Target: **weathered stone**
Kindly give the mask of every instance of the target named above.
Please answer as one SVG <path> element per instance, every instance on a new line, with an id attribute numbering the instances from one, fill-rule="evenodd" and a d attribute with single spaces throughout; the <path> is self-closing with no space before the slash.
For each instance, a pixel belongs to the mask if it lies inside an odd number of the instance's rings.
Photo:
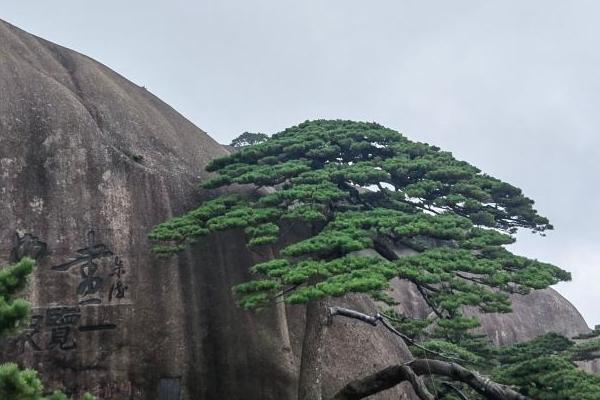
<path id="1" fill-rule="evenodd" d="M 279 316 L 268 313 L 255 317 L 236 308 L 229 287 L 245 278 L 252 259 L 239 235 L 228 234 L 203 240 L 195 249 L 172 261 L 153 257 L 146 235 L 155 224 L 184 211 L 199 201 L 197 185 L 206 175 L 202 168 L 213 158 L 228 153 L 218 143 L 150 93 L 89 58 L 26 33 L 0 21 L 0 261 L 1 265 L 35 250 L 32 241 L 16 243 L 16 233 L 46 243 L 44 254 L 37 252 L 39 265 L 31 281 L 29 298 L 33 302 L 35 319 L 20 342 L 6 341 L 2 362 L 13 358 L 38 369 L 49 386 L 78 394 L 89 390 L 103 399 L 157 399 L 161 380 L 173 378 L 181 382 L 185 399 L 231 398 L 288 398 L 293 379 L 287 353 L 281 350 L 288 341 Z"/>
<path id="2" fill-rule="evenodd" d="M 527 295 L 511 294 L 512 313 L 496 313 L 482 314 L 468 309 L 465 314 L 478 316 L 482 326 L 476 331 L 486 334 L 496 345 L 508 345 L 529 340 L 546 333 L 553 332 L 571 337 L 591 331 L 583 318 L 574 306 L 552 288 L 534 291 Z M 399 302 L 398 311 L 406 315 L 423 318 L 430 314 L 430 310 L 422 299 L 415 286 L 410 282 L 394 280 L 392 284 L 392 297 Z"/>
<path id="3" fill-rule="evenodd" d="M 596 359 L 587 361 L 577 361 L 576 363 L 579 367 L 588 372 L 593 373 L 599 374 L 600 372 L 600 358 Z"/>

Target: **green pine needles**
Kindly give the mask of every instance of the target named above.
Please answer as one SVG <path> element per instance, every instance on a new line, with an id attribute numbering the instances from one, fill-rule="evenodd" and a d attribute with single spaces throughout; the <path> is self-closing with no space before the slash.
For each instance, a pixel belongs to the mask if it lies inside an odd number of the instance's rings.
<path id="1" fill-rule="evenodd" d="M 232 141 L 230 145 L 231 146 L 236 148 L 243 147 L 256 144 L 263 142 L 268 139 L 268 135 L 261 133 L 244 132 L 239 136 Z"/>
<path id="2" fill-rule="evenodd" d="M 566 399 L 571 400 L 600 400 L 600 376 L 589 374 L 578 368 L 573 361 L 578 361 L 592 359 L 599 355 L 589 353 L 600 350 L 600 342 L 594 341 L 576 343 L 557 334 L 551 333 L 528 342 L 507 347 L 493 349 L 495 357 L 491 358 L 497 363 L 492 374 L 498 381 L 518 386 L 521 392 L 535 399 L 544 400 Z"/>
<path id="3" fill-rule="evenodd" d="M 276 134 L 268 139 L 211 162 L 206 169 L 215 175 L 202 185 L 207 190 L 247 184 L 251 190 L 237 188 L 201 204 L 196 209 L 158 225 L 149 235 L 157 244 L 155 252 L 166 255 L 181 251 L 188 244 L 214 232 L 236 229 L 245 232 L 249 248 L 272 247 L 275 258 L 252 266 L 253 279 L 233 288 L 239 304 L 246 309 L 259 309 L 281 299 L 292 304 L 301 304 L 351 293 L 364 293 L 376 300 L 393 303 L 387 292 L 391 278 L 399 278 L 413 283 L 433 313 L 423 321 L 396 315 L 397 328 L 424 344 L 411 349 L 415 352 L 451 354 L 472 365 L 488 361 L 486 370 L 505 361 L 483 341 L 474 339 L 468 331 L 480 325 L 477 318 L 462 315 L 466 307 L 484 312 L 510 312 L 510 293 L 525 294 L 570 279 L 570 274 L 553 265 L 513 254 L 505 246 L 514 242 L 513 234 L 523 228 L 542 235 L 553 226 L 535 210 L 533 201 L 524 195 L 520 189 L 484 173 L 475 167 L 434 146 L 411 141 L 399 133 L 375 123 L 318 120 L 305 122 Z M 596 381 L 574 367 L 570 359 L 598 350 L 593 344 L 569 346 L 569 358 L 552 354 L 543 357 L 560 357 L 559 363 L 570 371 L 565 379 L 582 379 L 586 385 L 596 385 Z M 534 371 L 542 355 L 526 360 L 515 361 L 501 371 L 492 370 L 502 381 L 516 384 L 532 396 L 542 393 L 530 390 L 517 378 L 524 363 L 531 362 Z M 541 372 L 532 379 L 546 379 Z"/>
<path id="4" fill-rule="evenodd" d="M 497 382 L 518 388 L 519 392 L 535 400 L 600 400 L 600 376 L 588 373 L 578 368 L 574 361 L 587 360 L 597 358 L 598 354 L 589 354 L 589 350 L 598 351 L 599 342 L 575 342 L 555 333 L 550 333 L 527 342 L 508 346 L 494 346 L 489 343 L 489 339 L 480 336 L 466 335 L 455 341 L 444 339 L 432 339 L 422 343 L 428 349 L 445 354 L 450 354 L 463 360 L 462 364 L 490 376 Z M 471 399 L 481 399 L 467 385 L 454 383 Z M 435 354 L 425 354 L 421 349 L 412 349 L 413 356 L 427 356 L 433 359 L 441 359 Z M 445 381 L 439 378 L 436 383 L 441 387 Z"/>
<path id="5" fill-rule="evenodd" d="M 24 258 L 17 263 L 0 270 L 0 336 L 15 332 L 22 322 L 27 316 L 29 312 L 29 303 L 22 299 L 15 296 L 17 293 L 25 288 L 28 276 L 31 274 L 35 266 L 34 260 L 28 258 Z"/>
<path id="6" fill-rule="evenodd" d="M 248 195 L 226 195 L 203 203 L 195 210 L 157 226 L 149 237 L 161 243 L 154 250 L 163 254 L 181 251 L 186 243 L 213 232 L 234 229 L 245 230 L 249 247 L 276 245 L 281 238 L 283 226 L 311 226 L 314 234 L 297 240 L 279 250 L 279 258 L 253 266 L 256 278 L 235 288 L 240 304 L 249 309 L 263 307 L 281 295 L 289 303 L 305 303 L 312 300 L 354 292 L 367 293 L 383 300 L 390 278 L 399 277 L 417 285 L 437 314 L 444 319 L 459 318 L 461 306 L 477 306 L 483 311 L 507 311 L 511 308 L 506 292 L 526 293 L 530 289 L 543 288 L 569 278 L 568 273 L 552 265 L 514 255 L 502 246 L 514 242 L 512 235 L 519 227 L 541 232 L 552 228 L 547 219 L 537 214 L 532 200 L 524 196 L 520 189 L 483 173 L 475 167 L 436 147 L 411 141 L 399 133 L 377 124 L 346 121 L 310 121 L 285 130 L 265 141 L 211 162 L 206 170 L 215 172 L 215 177 L 204 183 L 204 188 L 213 189 L 239 184 L 253 185 L 258 190 Z M 416 254 L 406 257 L 397 256 L 401 248 L 412 248 Z M 360 255 L 364 249 L 376 249 L 377 255 Z"/>

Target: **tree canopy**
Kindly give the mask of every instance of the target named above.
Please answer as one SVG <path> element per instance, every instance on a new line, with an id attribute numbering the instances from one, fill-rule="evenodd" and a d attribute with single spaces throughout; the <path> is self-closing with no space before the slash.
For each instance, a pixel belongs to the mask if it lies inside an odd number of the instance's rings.
<path id="1" fill-rule="evenodd" d="M 216 172 L 215 177 L 203 184 L 204 188 L 217 188 L 234 184 L 248 184 L 276 189 L 262 191 L 254 196 L 229 195 L 205 202 L 197 209 L 159 225 L 150 235 L 151 239 L 169 243 L 155 247 L 157 252 L 179 251 L 185 242 L 212 232 L 235 228 L 244 229 L 251 247 L 276 244 L 283 224 L 306 223 L 316 227 L 316 234 L 282 248 L 279 258 L 255 265 L 252 270 L 258 278 L 235 288 L 243 307 L 259 308 L 283 290 L 287 302 L 296 303 L 353 292 L 364 292 L 384 299 L 388 281 L 395 276 L 412 281 L 424 294 L 434 310 L 445 317 L 457 316 L 462 305 L 478 306 L 485 311 L 508 311 L 510 305 L 506 294 L 490 288 L 523 293 L 569 279 L 568 273 L 553 265 L 514 255 L 502 246 L 515 240 L 509 235 L 521 227 L 540 233 L 553 227 L 533 207 L 533 201 L 522 194 L 520 189 L 483 173 L 473 166 L 434 146 L 410 141 L 399 133 L 376 124 L 345 121 L 311 121 L 285 130 L 266 141 L 210 163 L 206 170 Z M 399 245 L 418 250 L 418 255 L 400 258 L 395 255 Z M 357 250 L 374 248 L 381 257 L 358 255 Z"/>
<path id="2" fill-rule="evenodd" d="M 394 303 L 386 292 L 393 277 L 413 282 L 434 316 L 422 321 L 403 318 L 403 328 L 423 333 L 427 326 L 432 337 L 443 338 L 429 346 L 452 346 L 469 337 L 468 330 L 479 325 L 477 318 L 462 315 L 465 307 L 476 307 L 482 312 L 510 312 L 509 293 L 524 293 L 570 279 L 569 273 L 551 264 L 513 254 L 505 246 L 514 242 L 513 234 L 520 228 L 542 234 L 553 227 L 546 218 L 538 214 L 531 199 L 518 188 L 484 173 L 474 166 L 432 145 L 412 141 L 395 131 L 375 123 L 319 120 L 305 122 L 276 134 L 263 142 L 243 148 L 226 157 L 213 160 L 206 169 L 215 175 L 202 185 L 206 190 L 238 185 L 252 185 L 252 193 L 223 195 L 202 203 L 198 208 L 157 226 L 149 236 L 158 243 L 154 250 L 161 255 L 181 251 L 188 243 L 210 233 L 232 229 L 244 230 L 249 248 L 272 246 L 276 249 L 274 259 L 253 265 L 254 279 L 234 287 L 240 306 L 249 309 L 261 308 L 280 298 L 289 303 L 300 304 L 350 293 L 366 293 L 374 299 Z M 281 238 L 296 226 L 309 226 L 311 233 L 284 243 Z"/>
<path id="3" fill-rule="evenodd" d="M 239 136 L 232 140 L 231 145 L 232 147 L 239 148 L 247 146 L 252 145 L 258 144 L 263 142 L 269 138 L 269 136 L 263 133 L 244 132 Z"/>

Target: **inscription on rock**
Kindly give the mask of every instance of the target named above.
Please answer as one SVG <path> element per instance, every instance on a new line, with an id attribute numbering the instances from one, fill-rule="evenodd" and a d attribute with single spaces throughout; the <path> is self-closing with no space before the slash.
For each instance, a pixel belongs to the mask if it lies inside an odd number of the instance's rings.
<path id="1" fill-rule="evenodd" d="M 87 318 L 83 318 L 85 307 L 92 305 L 107 306 L 121 304 L 121 300 L 127 298 L 129 286 L 125 282 L 126 266 L 124 260 L 113 252 L 107 245 L 99 241 L 95 230 L 90 230 L 82 239 L 83 246 L 74 252 L 68 259 L 50 267 L 51 272 L 69 274 L 77 279 L 77 284 L 71 285 L 77 297 L 77 303 L 68 305 L 51 305 L 34 308 L 28 324 L 12 342 L 11 351 L 21 354 L 27 351 L 36 353 L 43 352 L 71 352 L 77 350 L 79 340 L 95 332 L 115 330 L 118 326 L 111 321 L 98 323 L 86 323 Z M 47 254 L 47 245 L 33 234 L 16 234 L 17 241 L 12 251 L 12 257 L 17 260 L 25 256 L 40 258 Z M 65 301 L 62 295 L 57 299 L 59 303 Z"/>
<path id="2" fill-rule="evenodd" d="M 126 272 L 123 260 L 118 256 L 116 256 L 110 248 L 102 243 L 98 243 L 95 230 L 91 230 L 87 234 L 85 239 L 87 246 L 76 251 L 74 256 L 69 260 L 61 264 L 52 266 L 51 269 L 60 272 L 68 272 L 74 269 L 78 269 L 79 273 L 79 283 L 76 289 L 79 305 L 103 304 L 103 294 L 107 298 L 109 303 L 116 299 L 121 299 L 125 298 L 128 287 L 123 280 L 123 276 Z"/>
<path id="3" fill-rule="evenodd" d="M 10 258 L 11 262 L 17 262 L 25 257 L 30 257 L 38 260 L 45 256 L 47 251 L 47 244 L 39 239 L 38 237 L 30 233 L 21 233 L 17 231 L 15 235 L 15 242 L 11 252 L 11 256 Z"/>
<path id="4" fill-rule="evenodd" d="M 80 323 L 82 315 L 80 307 L 64 306 L 57 306 L 44 309 L 38 309 L 33 312 L 29 326 L 26 328 L 16 340 L 15 346 L 19 353 L 23 353 L 28 348 L 34 352 L 54 350 L 61 351 L 71 351 L 77 349 L 77 343 L 78 335 L 85 334 L 96 331 L 111 330 L 117 327 L 115 324 L 102 324 L 84 325 Z"/>

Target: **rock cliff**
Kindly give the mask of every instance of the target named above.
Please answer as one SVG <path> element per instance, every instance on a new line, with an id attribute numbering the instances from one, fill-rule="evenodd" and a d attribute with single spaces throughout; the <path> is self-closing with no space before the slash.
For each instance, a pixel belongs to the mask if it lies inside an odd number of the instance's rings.
<path id="1" fill-rule="evenodd" d="M 252 314 L 236 308 L 229 288 L 246 279 L 249 265 L 260 256 L 246 251 L 242 238 L 233 232 L 201 240 L 193 249 L 170 261 L 152 256 L 146 234 L 156 224 L 193 206 L 203 197 L 196 186 L 206 177 L 202 167 L 228 151 L 155 96 L 92 59 L 34 36 L 0 20 L 0 264 L 25 255 L 36 256 L 39 264 L 27 294 L 34 307 L 31 323 L 19 337 L 3 340 L 0 361 L 15 360 L 39 370 L 50 387 L 78 394 L 89 390 L 101 399 L 251 399 L 294 399 L 303 308 L 278 306 L 271 312 Z M 384 331 L 350 321 L 335 321 L 327 338 L 325 387 L 330 394 L 348 380 L 406 358 L 406 348 Z M 516 299 L 514 314 L 484 317 L 484 331 L 499 344 L 528 339 L 549 330 L 571 335 L 588 329 L 578 312 L 559 294 L 549 289 Z M 393 290 L 404 312 L 419 316 L 428 312 L 410 285 L 397 281 Z M 376 306 L 364 297 L 354 296 L 339 301 L 370 313 Z M 397 389 L 376 398 L 411 398 L 408 390 Z"/>

